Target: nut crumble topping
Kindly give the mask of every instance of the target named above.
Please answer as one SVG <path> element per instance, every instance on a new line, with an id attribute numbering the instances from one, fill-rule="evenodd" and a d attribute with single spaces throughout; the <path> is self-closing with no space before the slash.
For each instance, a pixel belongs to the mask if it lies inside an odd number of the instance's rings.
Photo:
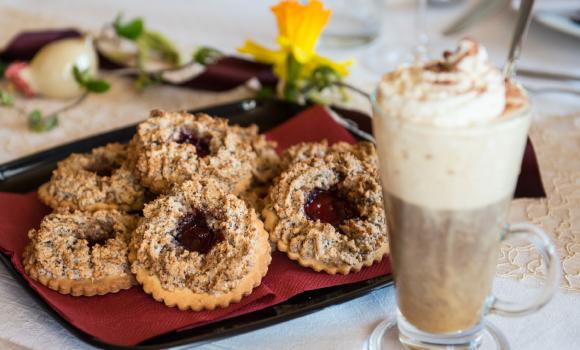
<path id="1" fill-rule="evenodd" d="M 144 218 L 134 232 L 131 245 L 132 269 L 135 274 L 137 270 L 144 268 L 157 277 L 164 289 L 186 288 L 196 293 L 206 293 L 213 294 L 226 293 L 235 288 L 242 279 L 251 272 L 256 263 L 257 249 L 261 226 L 253 209 L 249 209 L 244 202 L 232 194 L 226 193 L 220 185 L 211 178 L 194 176 L 192 181 L 188 181 L 177 187 L 170 194 L 165 195 L 146 205 L 144 212 Z M 214 231 L 218 232 L 225 238 L 218 242 L 205 254 L 185 249 L 176 238 L 180 219 L 194 211 L 203 211 L 208 226 Z"/>
<path id="2" fill-rule="evenodd" d="M 66 212 L 55 212 L 44 217 L 38 230 L 34 229 L 28 233 L 30 239 L 28 261 L 35 269 L 37 274 L 41 276 L 46 276 L 52 279 L 67 279 L 71 280 L 88 279 L 93 280 L 131 274 L 127 257 L 128 240 L 131 232 L 137 224 L 137 217 L 114 210 L 99 210 L 91 213 L 76 211 L 70 213 Z"/>
<path id="3" fill-rule="evenodd" d="M 91 153 L 85 154 L 73 154 L 59 162 L 57 167 L 53 172 L 51 180 L 40 189 L 39 195 L 42 201 L 53 208 L 63 208 L 84 210 L 115 209 L 130 211 L 141 209 L 145 200 L 144 195 L 145 190 L 124 163 L 127 158 L 127 146 L 121 144 L 114 143 L 93 149 Z"/>
<path id="4" fill-rule="evenodd" d="M 372 144 L 364 143 L 353 146 L 342 143 L 330 147 L 324 142 L 314 144 L 302 144 L 289 149 L 282 158 L 287 168 L 276 181 L 267 198 L 264 213 L 266 225 L 270 230 L 270 239 L 277 243 L 279 249 L 298 255 L 303 259 L 317 261 L 324 265 L 342 269 L 375 261 L 377 252 L 386 252 L 387 244 L 386 223 L 384 214 L 381 187 L 378 178 L 376 155 Z M 358 217 L 345 220 L 338 227 L 316 220 L 309 219 L 305 213 L 304 205 L 313 190 L 318 189 L 328 190 L 334 188 L 358 210 Z M 269 220 L 268 216 L 274 214 L 275 220 Z"/>
<path id="5" fill-rule="evenodd" d="M 136 134 L 131 142 L 130 155 L 130 162 L 135 173 L 146 187 L 157 193 L 167 193 L 173 185 L 178 185 L 190 179 L 194 174 L 213 177 L 221 183 L 226 190 L 236 193 L 243 192 L 261 164 L 255 148 L 265 144 L 257 134 L 257 128 L 229 127 L 226 119 L 214 118 L 206 114 L 191 115 L 185 112 L 166 112 L 153 110 L 149 119 L 139 124 Z M 200 139 L 208 145 L 203 154 L 198 154 L 200 147 L 182 140 Z M 254 136 L 249 143 L 249 135 Z M 184 131 L 187 135 L 183 136 Z"/>

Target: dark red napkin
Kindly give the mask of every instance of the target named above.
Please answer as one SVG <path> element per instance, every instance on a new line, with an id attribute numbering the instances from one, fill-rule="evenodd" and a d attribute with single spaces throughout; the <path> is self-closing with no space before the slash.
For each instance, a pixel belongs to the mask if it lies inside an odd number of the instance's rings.
<path id="1" fill-rule="evenodd" d="M 299 142 L 317 142 L 324 138 L 331 144 L 341 141 L 352 143 L 356 143 L 354 137 L 345 129 L 334 121 L 325 110 L 323 106 L 316 105 L 300 113 L 298 116 L 291 119 L 266 133 L 267 140 L 273 140 L 278 143 L 277 148 L 278 153 L 282 153 L 287 148 Z M 325 136 L 321 137 L 322 133 Z"/>
<path id="2" fill-rule="evenodd" d="M 189 80 L 175 85 L 189 88 L 216 91 L 227 91 L 243 84 L 253 77 L 257 78 L 263 86 L 276 86 L 277 79 L 271 70 L 271 66 L 237 57 L 223 57 L 213 64 L 207 66 L 205 71 Z M 10 40 L 4 49 L 0 51 L 0 60 L 5 62 L 20 61 L 28 61 L 45 45 L 53 41 L 81 36 L 79 30 L 72 29 L 56 29 L 25 32 L 20 33 Z M 99 53 L 100 68 L 112 70 L 124 67 L 111 61 Z"/>
<path id="3" fill-rule="evenodd" d="M 38 226 L 42 217 L 50 210 L 39 202 L 35 193 L 24 195 L 0 193 L 0 250 L 11 255 L 14 266 L 28 281 L 34 290 L 54 309 L 74 326 L 103 341 L 120 345 L 134 345 L 153 337 L 172 331 L 187 329 L 259 310 L 282 302 L 304 291 L 357 282 L 386 274 L 391 270 L 388 259 L 356 273 L 345 276 L 332 276 L 305 268 L 290 260 L 284 254 L 275 253 L 268 272 L 261 285 L 239 303 L 232 305 L 225 309 L 201 312 L 183 311 L 167 307 L 155 301 L 138 286 L 126 291 L 103 296 L 87 297 L 74 297 L 59 294 L 30 279 L 24 274 L 21 262 L 21 252 L 28 241 L 27 234 L 28 230 Z M 279 141 L 282 148 L 303 141 L 316 141 L 326 138 L 332 143 L 338 141 L 354 142 L 353 137 L 340 126 L 334 122 L 322 107 L 317 106 L 309 109 L 267 133 L 268 138 Z"/>

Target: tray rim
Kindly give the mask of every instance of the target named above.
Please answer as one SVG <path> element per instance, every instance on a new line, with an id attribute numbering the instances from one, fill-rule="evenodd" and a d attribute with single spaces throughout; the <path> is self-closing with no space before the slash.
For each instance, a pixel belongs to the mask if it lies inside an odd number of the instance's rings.
<path id="1" fill-rule="evenodd" d="M 331 297 L 286 313 L 260 319 L 244 325 L 222 330 L 218 334 L 212 333 L 189 336 L 185 334 L 188 330 L 183 331 L 184 337 L 156 344 L 147 344 L 152 340 L 173 333 L 169 332 L 152 338 L 133 346 L 127 346 L 105 342 L 83 331 L 70 323 L 35 292 L 28 282 L 16 269 L 11 260 L 11 255 L 0 251 L 0 261 L 8 270 L 17 282 L 38 305 L 70 333 L 81 341 L 94 346 L 110 349 L 163 349 L 169 347 L 192 345 L 201 345 L 210 342 L 268 327 L 307 315 L 331 306 L 340 304 L 363 296 L 380 289 L 394 285 L 392 273 L 390 273 L 366 280 L 345 285 L 340 285 L 326 288 L 338 294 Z M 278 103 L 289 104 L 286 101 L 268 98 L 246 98 L 225 103 L 198 108 L 191 112 L 205 112 L 222 108 L 233 108 L 237 106 L 243 111 L 248 112 L 262 107 L 266 103 Z M 136 124 L 126 126 L 95 134 L 31 154 L 0 164 L 0 168 L 8 165 L 62 148 L 78 142 L 85 142 L 97 137 L 122 132 L 135 126 Z M 289 302 L 292 298 L 284 302 L 256 311 L 215 322 L 203 326 L 192 328 L 191 330 L 231 321 L 251 315 L 272 310 Z M 340 293 L 339 288 L 344 286 L 357 287 L 344 293 Z M 322 289 L 317 289 L 312 291 L 303 292 L 293 297 L 303 296 Z M 12 176 L 0 177 L 0 181 L 13 177 L 19 177 L 17 174 Z M 304 111 L 309 105 L 300 106 Z M 292 103 L 294 107 L 299 106 Z"/>

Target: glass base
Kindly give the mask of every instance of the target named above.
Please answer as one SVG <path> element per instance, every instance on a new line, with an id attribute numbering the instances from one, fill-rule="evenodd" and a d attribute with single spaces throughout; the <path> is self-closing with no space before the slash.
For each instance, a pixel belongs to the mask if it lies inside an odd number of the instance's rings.
<path id="1" fill-rule="evenodd" d="M 367 342 L 367 350 L 460 350 L 469 350 L 473 349 L 484 350 L 490 350 L 495 349 L 506 350 L 510 349 L 509 343 L 501 331 L 487 321 L 466 331 L 450 334 L 432 334 L 420 331 L 407 323 L 401 316 L 398 323 L 394 318 L 388 319 L 380 323 L 373 331 Z"/>

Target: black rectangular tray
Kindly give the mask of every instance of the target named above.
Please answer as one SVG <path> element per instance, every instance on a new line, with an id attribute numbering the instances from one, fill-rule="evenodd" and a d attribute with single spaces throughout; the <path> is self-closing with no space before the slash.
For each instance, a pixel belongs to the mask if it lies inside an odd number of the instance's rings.
<path id="1" fill-rule="evenodd" d="M 0 253 L 0 260 L 9 270 L 17 281 L 39 305 L 65 328 L 78 338 L 94 346 L 110 349 L 161 349 L 169 347 L 187 345 L 198 345 L 262 328 L 306 315 L 324 308 L 358 298 L 375 290 L 392 285 L 393 281 L 391 274 L 356 283 L 304 292 L 281 303 L 258 311 L 187 330 L 178 332 L 170 332 L 145 341 L 133 347 L 106 343 L 80 330 L 69 323 L 36 294 L 25 279 L 15 269 L 8 255 Z M 0 192 L 11 192 L 24 193 L 36 190 L 39 185 L 47 181 L 57 162 L 76 152 L 88 152 L 93 148 L 111 142 L 128 142 L 135 131 L 135 124 L 66 144 L 0 165 Z M 230 123 L 245 126 L 253 123 L 258 125 L 260 132 L 266 132 L 309 107 L 274 99 L 245 99 L 233 103 L 203 108 L 191 112 L 202 112 L 229 119 Z M 338 108 L 332 109 L 340 115 L 352 121 L 361 129 L 370 133 L 370 119 L 363 114 Z"/>

